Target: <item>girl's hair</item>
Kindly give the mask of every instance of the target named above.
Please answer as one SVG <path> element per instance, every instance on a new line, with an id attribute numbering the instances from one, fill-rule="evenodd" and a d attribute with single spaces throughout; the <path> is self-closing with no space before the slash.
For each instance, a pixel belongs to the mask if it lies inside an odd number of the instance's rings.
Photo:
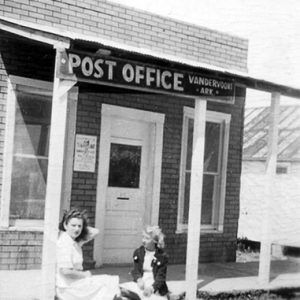
<path id="1" fill-rule="evenodd" d="M 164 241 L 165 235 L 164 235 L 159 227 L 160 226 L 147 226 L 143 233 L 150 236 L 156 245 L 157 248 L 164 248 L 165 244 Z"/>
<path id="2" fill-rule="evenodd" d="M 64 224 L 68 224 L 71 219 L 75 218 L 82 219 L 83 222 L 81 223 L 83 224 L 81 234 L 74 240 L 77 241 L 85 240 L 85 239 L 88 234 L 88 232 L 87 215 L 85 209 L 84 211 L 80 211 L 80 210 L 76 208 L 73 208 L 68 211 L 64 211 L 63 217 L 60 223 L 59 224 L 59 230 L 65 231 Z"/>

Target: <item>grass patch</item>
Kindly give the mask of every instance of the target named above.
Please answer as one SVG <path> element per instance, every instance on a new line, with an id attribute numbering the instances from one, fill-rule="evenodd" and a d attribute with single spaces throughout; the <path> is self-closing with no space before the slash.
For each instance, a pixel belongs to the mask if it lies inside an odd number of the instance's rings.
<path id="1" fill-rule="evenodd" d="M 207 292 L 199 291 L 197 293 L 197 299 L 206 300 L 228 299 L 233 300 L 247 300 L 251 299 L 256 300 L 281 299 L 300 299 L 300 288 L 282 288 L 280 289 L 268 291 L 260 289 L 257 290 L 241 291 L 225 292 L 213 294 Z"/>

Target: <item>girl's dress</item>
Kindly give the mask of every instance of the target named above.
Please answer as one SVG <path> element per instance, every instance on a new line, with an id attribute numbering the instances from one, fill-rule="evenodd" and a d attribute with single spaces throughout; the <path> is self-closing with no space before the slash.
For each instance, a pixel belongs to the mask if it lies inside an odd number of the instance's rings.
<path id="1" fill-rule="evenodd" d="M 157 260 L 155 256 L 156 252 L 157 251 L 149 251 L 145 249 L 142 250 L 144 250 L 143 273 L 141 278 L 143 279 L 144 284 L 144 288 L 151 287 L 153 286 L 155 279 L 154 280 L 153 269 L 153 263 Z M 136 282 L 127 282 L 120 285 L 120 286 L 134 292 L 139 295 L 142 300 L 166 300 L 168 296 L 161 296 L 158 292 L 154 293 L 149 297 L 143 295 L 143 290 L 140 290 Z M 137 259 L 138 256 L 134 256 L 134 260 Z"/>
<path id="2" fill-rule="evenodd" d="M 101 275 L 96 275 L 82 279 L 72 279 L 63 275 L 60 271 L 61 268 L 67 268 L 79 270 L 83 270 L 82 264 L 83 262 L 82 243 L 74 241 L 66 232 L 62 231 L 58 239 L 57 246 L 57 259 L 56 282 L 56 292 L 58 299 L 63 300 L 112 300 L 116 294 L 119 294 L 119 276 Z"/>

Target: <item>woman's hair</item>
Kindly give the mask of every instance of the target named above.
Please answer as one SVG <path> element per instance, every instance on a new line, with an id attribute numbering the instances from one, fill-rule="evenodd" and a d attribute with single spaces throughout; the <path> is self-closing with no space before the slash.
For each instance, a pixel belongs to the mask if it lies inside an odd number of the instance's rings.
<path id="1" fill-rule="evenodd" d="M 81 234 L 74 240 L 77 241 L 85 240 L 85 239 L 88 234 L 88 232 L 87 215 L 85 209 L 84 211 L 80 211 L 80 210 L 76 208 L 73 208 L 68 211 L 64 211 L 63 217 L 60 223 L 59 224 L 59 230 L 65 231 L 64 224 L 68 224 L 70 220 L 74 218 L 81 219 L 82 219 L 82 229 Z"/>
<path id="2" fill-rule="evenodd" d="M 164 241 L 165 235 L 164 235 L 159 227 L 160 226 L 147 226 L 143 233 L 150 236 L 156 245 L 157 248 L 164 248 L 165 244 Z"/>

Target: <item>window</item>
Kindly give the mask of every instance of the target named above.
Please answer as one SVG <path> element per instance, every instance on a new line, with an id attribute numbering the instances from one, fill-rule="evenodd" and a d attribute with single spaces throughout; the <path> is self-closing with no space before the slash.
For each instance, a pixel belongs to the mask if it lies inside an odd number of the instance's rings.
<path id="1" fill-rule="evenodd" d="M 15 77 L 11 77 L 8 90 L 7 118 L 5 144 L 5 151 L 2 198 L 1 209 L 1 226 L 7 226 L 12 225 L 37 226 L 41 223 L 44 217 L 44 213 L 46 190 L 50 128 L 51 117 L 52 85 L 44 82 Z"/>
<path id="2" fill-rule="evenodd" d="M 203 184 L 201 222 L 201 230 L 223 231 L 223 227 L 226 175 L 227 156 L 229 135 L 230 115 L 222 113 L 207 111 L 206 116 L 205 148 L 204 153 L 204 163 Z M 185 107 L 184 112 L 182 138 L 181 168 L 180 173 L 178 216 L 178 231 L 181 232 L 187 229 L 188 220 L 189 200 L 191 169 L 193 139 L 194 111 L 192 108 Z"/>
<path id="3" fill-rule="evenodd" d="M 135 188 L 139 188 L 140 173 L 141 157 L 141 153 L 142 147 L 140 146 L 127 145 L 123 144 L 111 143 L 110 161 L 109 172 L 109 181 L 108 186 L 112 187 Z"/>

